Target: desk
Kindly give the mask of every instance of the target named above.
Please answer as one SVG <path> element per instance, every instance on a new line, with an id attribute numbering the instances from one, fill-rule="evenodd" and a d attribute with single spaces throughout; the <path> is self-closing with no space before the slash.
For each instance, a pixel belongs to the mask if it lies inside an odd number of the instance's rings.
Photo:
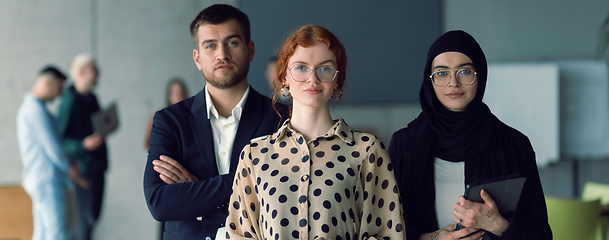
<path id="1" fill-rule="evenodd" d="M 0 239 L 31 239 L 33 231 L 32 205 L 31 200 L 25 191 L 21 186 L 0 186 Z"/>

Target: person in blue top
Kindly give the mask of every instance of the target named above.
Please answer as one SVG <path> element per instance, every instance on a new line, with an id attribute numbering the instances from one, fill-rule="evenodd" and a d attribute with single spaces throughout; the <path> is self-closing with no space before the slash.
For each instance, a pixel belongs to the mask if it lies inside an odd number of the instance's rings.
<path id="1" fill-rule="evenodd" d="M 46 107 L 45 103 L 52 100 L 61 94 L 61 90 L 66 77 L 54 67 L 49 66 L 42 69 L 31 91 L 25 94 L 24 99 L 17 113 L 17 132 L 19 148 L 24 169 L 22 183 L 25 190 L 32 200 L 34 225 L 33 240 L 44 239 L 62 240 L 70 238 L 70 225 L 68 219 L 68 202 L 71 196 L 70 191 L 71 185 L 70 178 L 81 185 L 87 188 L 87 182 L 79 176 L 76 165 L 72 164 L 61 146 L 55 120 Z"/>

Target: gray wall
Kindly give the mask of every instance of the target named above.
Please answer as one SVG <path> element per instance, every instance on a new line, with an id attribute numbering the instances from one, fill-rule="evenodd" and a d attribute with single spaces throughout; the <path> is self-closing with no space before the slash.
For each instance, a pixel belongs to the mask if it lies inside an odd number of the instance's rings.
<path id="1" fill-rule="evenodd" d="M 310 0 L 306 4 L 280 0 L 269 0 L 265 1 L 242 1 L 242 9 L 250 16 L 252 35 L 256 45 L 256 61 L 251 64 L 249 80 L 263 79 L 266 62 L 282 45 L 288 35 L 304 24 L 320 25 L 332 31 L 341 41 L 346 48 L 348 59 L 347 79 L 342 104 L 417 102 L 421 78 L 428 47 L 441 33 L 441 21 L 440 0 L 412 1 L 384 1 L 380 4 L 374 4 L 370 1 L 332 0 Z M 250 81 L 251 85 L 270 96 L 268 84 L 264 81 Z"/>
<path id="2" fill-rule="evenodd" d="M 473 35 L 479 42 L 485 53 L 489 62 L 506 61 L 551 61 L 563 59 L 585 59 L 594 58 L 601 24 L 604 18 L 609 12 L 609 0 L 585 0 L 581 1 L 561 0 L 552 1 L 528 0 L 497 1 L 477 0 L 464 0 L 458 1 L 444 0 L 443 15 L 444 30 L 462 29 Z"/>

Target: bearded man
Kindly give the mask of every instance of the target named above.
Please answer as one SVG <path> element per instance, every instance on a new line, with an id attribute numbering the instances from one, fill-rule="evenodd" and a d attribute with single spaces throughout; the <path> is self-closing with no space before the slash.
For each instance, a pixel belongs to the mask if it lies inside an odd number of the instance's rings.
<path id="1" fill-rule="evenodd" d="M 275 111 L 269 98 L 263 96 L 250 87 L 247 80 L 249 64 L 254 59 L 255 47 L 254 43 L 250 38 L 250 25 L 247 15 L 230 5 L 218 4 L 209 7 L 200 12 L 190 26 L 191 33 L 195 46 L 193 57 L 196 66 L 203 74 L 206 80 L 206 86 L 195 96 L 161 110 L 155 114 L 151 131 L 149 149 L 144 178 L 144 190 L 148 208 L 155 219 L 164 223 L 163 239 L 225 239 L 224 225 L 228 212 L 228 204 L 236 168 L 242 148 L 254 138 L 271 134 L 277 130 L 282 120 Z M 285 117 L 288 109 L 282 105 L 278 107 Z"/>

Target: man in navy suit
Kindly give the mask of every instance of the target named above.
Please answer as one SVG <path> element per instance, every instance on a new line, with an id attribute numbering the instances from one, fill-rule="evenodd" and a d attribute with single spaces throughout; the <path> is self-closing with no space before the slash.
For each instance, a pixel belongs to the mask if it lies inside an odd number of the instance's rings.
<path id="1" fill-rule="evenodd" d="M 251 139 L 276 132 L 281 120 L 273 108 L 271 100 L 261 95 L 248 85 L 247 78 L 250 62 L 254 59 L 255 45 L 250 39 L 250 26 L 248 18 L 243 12 L 229 5 L 218 4 L 206 8 L 195 18 L 190 27 L 195 46 L 192 57 L 198 69 L 202 71 L 206 81 L 206 87 L 194 96 L 157 112 L 154 117 L 144 178 L 144 189 L 146 201 L 152 216 L 159 221 L 164 221 L 163 239 L 221 239 L 225 237 L 224 225 L 228 212 L 228 203 L 235 171 L 241 150 Z M 287 116 L 285 106 L 279 105 L 283 116 Z"/>

